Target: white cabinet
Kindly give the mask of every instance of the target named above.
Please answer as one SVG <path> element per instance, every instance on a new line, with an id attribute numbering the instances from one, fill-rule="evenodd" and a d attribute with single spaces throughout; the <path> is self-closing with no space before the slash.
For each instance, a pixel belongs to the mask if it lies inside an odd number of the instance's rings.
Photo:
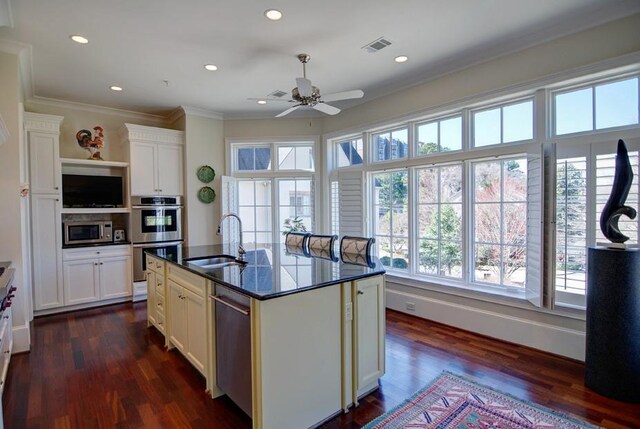
<path id="1" fill-rule="evenodd" d="M 357 380 L 356 391 L 358 397 L 376 385 L 378 380 L 385 373 L 385 316 L 384 293 L 384 276 L 378 276 L 359 280 L 354 282 L 355 299 L 354 312 L 354 362 L 355 366 L 354 371 Z"/>
<path id="2" fill-rule="evenodd" d="M 167 267 L 168 303 L 168 334 L 170 342 L 206 377 L 205 364 L 207 360 L 207 324 L 205 296 L 206 284 L 205 279 L 169 263 Z"/>
<path id="3" fill-rule="evenodd" d="M 156 272 L 147 269 L 146 273 L 147 295 L 147 327 L 152 325 L 157 326 L 157 320 L 155 307 L 156 303 L 155 294 L 156 296 Z"/>
<path id="4" fill-rule="evenodd" d="M 166 317 L 165 300 L 167 293 L 165 286 L 165 263 L 159 259 L 148 255 L 143 255 L 146 259 L 147 301 L 147 310 L 148 326 L 154 325 L 163 335 L 166 334 L 165 321 Z M 169 345 L 167 340 L 167 346 Z"/>
<path id="5" fill-rule="evenodd" d="M 62 245 L 60 172 L 59 153 L 59 129 L 63 118 L 59 116 L 29 113 L 25 113 L 24 121 L 29 157 L 29 170 L 31 222 L 31 242 L 34 294 L 34 310 L 39 311 L 58 307 L 64 304 L 62 265 L 60 250 Z"/>
<path id="6" fill-rule="evenodd" d="M 63 253 L 65 305 L 73 305 L 130 296 L 132 288 L 132 262 L 130 246 L 126 245 L 119 246 L 106 246 L 87 248 L 64 249 Z"/>
<path id="7" fill-rule="evenodd" d="M 179 131 L 129 124 L 125 124 L 125 143 L 128 147 L 128 151 L 131 171 L 131 195 L 183 195 L 183 132 Z"/>

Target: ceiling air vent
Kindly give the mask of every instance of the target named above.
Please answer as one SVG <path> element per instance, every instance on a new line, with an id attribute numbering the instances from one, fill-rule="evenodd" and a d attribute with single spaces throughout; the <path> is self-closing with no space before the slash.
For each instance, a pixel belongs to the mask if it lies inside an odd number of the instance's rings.
<path id="1" fill-rule="evenodd" d="M 270 97 L 281 98 L 289 93 L 280 90 L 276 90 L 268 95 Z"/>
<path id="2" fill-rule="evenodd" d="M 365 50 L 369 53 L 375 53 L 388 46 L 391 45 L 391 42 L 383 37 L 381 37 L 368 44 L 367 44 L 361 48 Z"/>

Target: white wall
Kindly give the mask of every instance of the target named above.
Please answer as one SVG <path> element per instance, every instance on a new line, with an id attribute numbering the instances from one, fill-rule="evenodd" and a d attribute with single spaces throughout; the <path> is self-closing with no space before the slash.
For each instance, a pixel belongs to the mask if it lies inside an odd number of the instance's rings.
<path id="1" fill-rule="evenodd" d="M 14 346 L 14 352 L 25 351 L 29 349 L 30 340 L 29 331 L 29 321 L 27 300 L 30 295 L 29 286 L 23 277 L 21 206 L 26 207 L 19 196 L 20 184 L 20 152 L 21 148 L 20 133 L 20 95 L 18 59 L 16 55 L 0 52 L 0 113 L 10 133 L 8 140 L 0 147 L 0 199 L 2 206 L 0 213 L 0 261 L 12 261 L 13 266 L 16 270 L 14 284 L 18 288 L 13 306 Z"/>
<path id="2" fill-rule="evenodd" d="M 216 229 L 221 215 L 220 211 L 221 191 L 221 177 L 224 173 L 225 156 L 223 130 L 223 120 L 187 114 L 184 118 L 185 144 L 185 208 L 186 215 L 185 224 L 185 235 L 188 245 L 193 246 L 220 243 L 220 237 L 216 236 Z M 214 181 L 208 184 L 203 183 L 197 178 L 196 173 L 199 167 L 208 164 L 217 173 Z M 197 198 L 198 190 L 204 186 L 211 186 L 216 193 L 216 199 L 210 204 L 203 203 Z"/>

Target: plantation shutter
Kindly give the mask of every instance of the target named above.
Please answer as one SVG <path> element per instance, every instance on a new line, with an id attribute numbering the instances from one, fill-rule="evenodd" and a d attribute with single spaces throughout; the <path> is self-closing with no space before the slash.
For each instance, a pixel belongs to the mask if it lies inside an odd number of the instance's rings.
<path id="1" fill-rule="evenodd" d="M 338 175 L 338 193 L 339 221 L 339 235 L 364 236 L 365 232 L 365 224 L 364 197 L 364 187 L 363 172 L 340 172 Z"/>
<path id="2" fill-rule="evenodd" d="M 221 197 L 221 216 L 227 213 L 232 213 L 239 214 L 238 208 L 237 187 L 237 182 L 235 178 L 228 176 L 222 176 Z M 233 241 L 237 241 L 239 236 L 238 223 L 235 219 L 231 219 L 227 218 L 222 225 L 223 230 L 222 241 L 223 245 Z"/>
<path id="3" fill-rule="evenodd" d="M 527 300 L 537 307 L 541 307 L 543 295 L 542 254 L 543 248 L 542 244 L 543 240 L 543 168 L 542 146 L 540 146 L 538 153 L 527 154 L 527 251 L 526 296 Z"/>

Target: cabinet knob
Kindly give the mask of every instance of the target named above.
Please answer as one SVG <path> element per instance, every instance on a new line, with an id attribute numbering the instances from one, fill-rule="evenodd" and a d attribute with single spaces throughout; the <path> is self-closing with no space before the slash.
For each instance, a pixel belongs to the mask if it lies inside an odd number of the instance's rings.
<path id="1" fill-rule="evenodd" d="M 95 252 L 98 254 L 100 254 L 100 251 Z"/>
<path id="2" fill-rule="evenodd" d="M 357 293 L 359 295 L 363 295 L 364 293 L 364 291 L 360 290 L 358 290 Z"/>
<path id="3" fill-rule="evenodd" d="M 100 262 L 100 265 L 103 265 L 103 262 Z"/>
<path id="4" fill-rule="evenodd" d="M 55 201 L 58 202 L 61 200 L 58 198 L 56 198 Z"/>
<path id="5" fill-rule="evenodd" d="M 58 190 L 59 190 L 59 187 L 57 186 L 53 189 Z"/>
<path id="6" fill-rule="evenodd" d="M 94 266 L 97 266 L 98 264 L 99 263 L 94 263 Z"/>

